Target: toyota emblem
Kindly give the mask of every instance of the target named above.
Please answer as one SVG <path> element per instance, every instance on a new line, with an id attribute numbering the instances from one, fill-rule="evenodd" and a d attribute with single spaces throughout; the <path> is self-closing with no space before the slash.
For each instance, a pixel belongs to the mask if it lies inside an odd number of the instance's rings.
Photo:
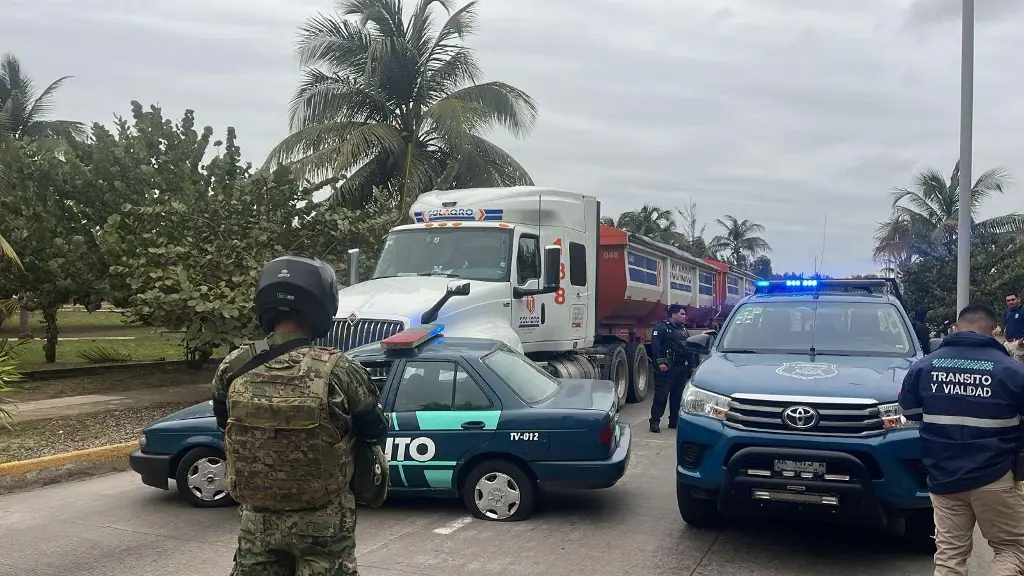
<path id="1" fill-rule="evenodd" d="M 806 406 L 792 406 L 785 409 L 782 414 L 782 419 L 785 424 L 791 428 L 798 430 L 808 430 L 813 428 L 819 423 L 819 413 L 813 408 Z"/>

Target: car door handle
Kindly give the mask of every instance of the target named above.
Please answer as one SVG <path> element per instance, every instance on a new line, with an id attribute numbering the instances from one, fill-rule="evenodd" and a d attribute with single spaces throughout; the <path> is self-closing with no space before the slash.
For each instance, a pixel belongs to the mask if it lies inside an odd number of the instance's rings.
<path id="1" fill-rule="evenodd" d="M 480 430 L 484 429 L 486 425 L 484 421 L 468 421 L 461 424 L 461 428 L 465 430 L 469 430 L 473 429 Z"/>

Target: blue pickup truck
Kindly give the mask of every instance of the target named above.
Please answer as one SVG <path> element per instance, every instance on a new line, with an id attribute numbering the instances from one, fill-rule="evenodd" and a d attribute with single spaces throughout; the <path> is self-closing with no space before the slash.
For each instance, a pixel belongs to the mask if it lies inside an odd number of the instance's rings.
<path id="1" fill-rule="evenodd" d="M 533 510 L 537 488 L 596 489 L 611 487 L 624 476 L 630 457 L 631 435 L 629 424 L 620 421 L 614 383 L 610 381 L 555 379 L 524 356 L 499 342 L 487 339 L 443 337 L 443 325 L 420 327 L 414 326 L 382 341 L 351 350 L 347 354 L 366 368 L 381 391 L 381 402 L 391 421 L 385 451 L 390 462 L 391 492 L 433 497 L 460 497 L 477 518 L 499 521 L 524 520 Z M 223 437 L 216 425 L 210 401 L 182 410 L 148 426 L 140 438 L 140 447 L 128 457 L 144 484 L 167 490 L 171 478 L 186 501 L 199 508 L 233 504 L 227 489 Z"/>
<path id="2" fill-rule="evenodd" d="M 931 511 L 916 425 L 903 417 L 896 400 L 908 367 L 925 353 L 923 344 L 917 341 L 894 280 L 802 280 L 758 281 L 754 294 L 739 302 L 718 332 L 690 337 L 686 346 L 703 358 L 684 390 L 677 434 L 677 505 L 683 521 L 697 527 L 716 526 L 723 516 L 796 516 L 895 529 L 913 545 L 933 549 Z"/>

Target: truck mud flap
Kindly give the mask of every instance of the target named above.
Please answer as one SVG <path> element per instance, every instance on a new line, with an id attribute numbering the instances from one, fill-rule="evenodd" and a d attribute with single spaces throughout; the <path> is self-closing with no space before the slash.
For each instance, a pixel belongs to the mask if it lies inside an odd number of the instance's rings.
<path id="1" fill-rule="evenodd" d="M 860 460 L 848 454 L 840 452 L 783 448 L 749 447 L 738 451 L 726 464 L 726 475 L 718 500 L 718 507 L 724 514 L 739 515 L 760 515 L 809 518 L 883 527 L 887 521 L 874 489 L 871 473 Z"/>

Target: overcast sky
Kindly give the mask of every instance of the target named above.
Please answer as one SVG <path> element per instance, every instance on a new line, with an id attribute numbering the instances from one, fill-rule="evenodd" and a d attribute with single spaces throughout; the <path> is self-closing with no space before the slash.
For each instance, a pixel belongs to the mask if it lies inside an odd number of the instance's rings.
<path id="1" fill-rule="evenodd" d="M 823 214 L 829 214 L 824 269 L 834 275 L 871 271 L 872 231 L 888 212 L 887 191 L 908 184 L 914 171 L 930 164 L 948 175 L 957 159 L 959 126 L 960 0 L 482 0 L 480 33 L 468 41 L 478 52 L 488 80 L 503 80 L 529 92 L 540 104 L 537 129 L 525 141 L 494 135 L 531 173 L 537 183 L 597 195 L 612 216 L 643 203 L 682 207 L 692 197 L 711 235 L 723 213 L 765 224 L 775 270 L 811 270 L 822 248 Z M 258 164 L 287 130 L 286 108 L 299 74 L 292 54 L 296 28 L 308 15 L 333 8 L 330 0 L 7 0 L 0 26 L 0 50 L 12 50 L 40 86 L 61 75 L 75 75 L 59 93 L 56 117 L 109 123 L 114 113 L 128 114 L 131 100 L 159 104 L 174 119 L 189 107 L 220 136 L 228 124 L 237 127 L 244 156 Z M 1011 78 L 1024 69 L 1024 0 L 978 0 L 977 7 L 974 173 L 1000 165 L 1024 179 L 1024 99 L 1016 90 L 1024 81 Z M 983 207 L 985 216 L 1019 209 L 1022 183 Z"/>

